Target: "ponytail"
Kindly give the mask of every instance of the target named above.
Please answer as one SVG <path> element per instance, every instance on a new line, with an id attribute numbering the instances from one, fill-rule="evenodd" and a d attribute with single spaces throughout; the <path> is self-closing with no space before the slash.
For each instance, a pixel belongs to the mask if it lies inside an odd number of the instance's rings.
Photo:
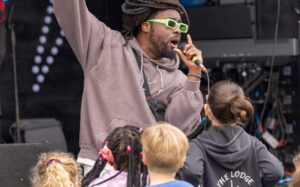
<path id="1" fill-rule="evenodd" d="M 61 186 L 64 187 L 74 187 L 74 183 L 72 182 L 70 178 L 70 174 L 66 171 L 62 164 L 57 162 L 52 162 L 47 168 L 45 173 L 46 179 L 42 185 L 42 186 L 47 187 Z"/>
<path id="2" fill-rule="evenodd" d="M 50 152 L 48 153 L 42 153 L 39 157 L 38 162 L 32 170 L 31 182 L 33 187 L 54 187 L 58 186 L 63 187 L 77 187 L 81 185 L 81 176 L 82 172 L 81 169 L 74 159 L 74 156 L 68 153 L 60 152 Z"/>
<path id="3" fill-rule="evenodd" d="M 234 121 L 240 123 L 244 124 L 245 123 L 252 118 L 254 113 L 254 109 L 252 105 L 248 100 L 248 99 L 241 95 L 238 95 L 231 99 L 229 103 L 230 103 L 231 107 L 230 108 L 232 113 L 234 117 Z"/>
<path id="4" fill-rule="evenodd" d="M 208 99 L 208 103 L 210 107 L 212 113 L 217 120 L 223 124 L 231 124 L 236 123 L 243 124 L 253 117 L 254 109 L 252 105 L 248 99 L 244 95 L 242 88 L 237 84 L 231 81 L 225 80 L 224 81 L 220 81 L 214 84 L 211 89 Z"/>

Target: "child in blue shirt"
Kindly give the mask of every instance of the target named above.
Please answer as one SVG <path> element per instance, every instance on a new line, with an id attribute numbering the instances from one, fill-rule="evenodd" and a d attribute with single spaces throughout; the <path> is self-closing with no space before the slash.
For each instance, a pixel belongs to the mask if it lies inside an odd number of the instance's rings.
<path id="1" fill-rule="evenodd" d="M 150 185 L 145 187 L 192 187 L 191 184 L 184 181 L 175 180 L 176 171 L 183 166 L 186 157 L 186 153 L 189 147 L 188 140 L 184 133 L 176 127 L 166 122 L 158 122 L 158 123 L 146 129 L 143 133 L 141 137 L 143 148 L 143 162 L 148 168 L 148 172 L 150 179 Z"/>

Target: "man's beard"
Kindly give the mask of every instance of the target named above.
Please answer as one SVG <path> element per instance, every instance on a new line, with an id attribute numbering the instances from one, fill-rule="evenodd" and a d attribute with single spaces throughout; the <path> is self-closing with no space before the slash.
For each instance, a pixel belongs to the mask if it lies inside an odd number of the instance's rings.
<path id="1" fill-rule="evenodd" d="M 167 58 L 168 58 L 172 60 L 176 59 L 176 53 L 173 51 L 168 50 L 168 41 L 167 43 L 163 42 L 161 42 L 161 46 L 162 46 L 160 53 L 161 56 Z"/>
<path id="2" fill-rule="evenodd" d="M 176 54 L 175 52 L 168 49 L 168 43 L 171 41 L 165 42 L 164 43 L 161 39 L 160 41 L 157 37 L 155 39 L 153 34 L 154 32 L 152 29 L 150 36 L 150 38 L 149 38 L 152 44 L 155 49 L 159 50 L 158 52 L 161 57 L 163 57 L 171 59 L 171 60 L 176 59 Z"/>

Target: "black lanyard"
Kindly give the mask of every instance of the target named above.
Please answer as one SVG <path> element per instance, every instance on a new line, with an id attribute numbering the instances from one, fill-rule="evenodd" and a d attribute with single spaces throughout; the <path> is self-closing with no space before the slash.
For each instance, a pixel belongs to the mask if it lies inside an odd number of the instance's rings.
<path id="1" fill-rule="evenodd" d="M 145 91 L 145 94 L 147 98 L 147 100 L 149 100 L 151 96 L 149 87 L 146 75 L 145 74 L 143 69 L 143 72 L 144 80 L 143 87 Z M 133 52 L 135 56 L 139 69 L 141 69 L 141 63 L 140 59 L 137 54 L 137 53 L 133 48 Z"/>

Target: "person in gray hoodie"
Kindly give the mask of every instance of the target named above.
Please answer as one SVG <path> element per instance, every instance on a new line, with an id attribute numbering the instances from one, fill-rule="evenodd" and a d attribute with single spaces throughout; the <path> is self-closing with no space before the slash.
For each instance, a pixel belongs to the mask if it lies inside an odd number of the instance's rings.
<path id="1" fill-rule="evenodd" d="M 148 83 L 151 95 L 165 107 L 164 120 L 176 126 L 188 135 L 196 129 L 201 119 L 200 113 L 203 107 L 203 97 L 199 89 L 200 85 L 201 68 L 190 59 L 195 55 L 202 62 L 202 54 L 193 44 L 190 36 L 188 35 L 188 43 L 181 52 L 178 46 L 182 33 L 186 33 L 189 25 L 181 23 L 181 15 L 185 15 L 188 22 L 188 17 L 185 10 L 178 0 L 126 0 L 122 6 L 124 17 L 124 33 L 112 30 L 88 11 L 85 0 L 54 0 L 54 10 L 57 20 L 82 67 L 84 74 L 84 89 L 82 99 L 80 129 L 80 150 L 77 161 L 92 167 L 105 138 L 114 128 L 130 124 L 138 127 L 145 128 L 156 122 L 155 118 L 148 104 L 143 87 L 144 81 Z M 189 76 L 178 70 L 179 62 L 179 56 L 189 69 Z M 139 69 L 137 61 L 141 64 Z"/>
<path id="2" fill-rule="evenodd" d="M 204 105 L 205 115 L 212 121 L 212 127 L 205 131 L 196 138 L 190 142 L 190 146 L 184 166 L 183 171 L 183 179 L 191 183 L 195 186 L 214 187 L 272 187 L 276 185 L 283 175 L 284 171 L 281 163 L 274 155 L 269 152 L 264 144 L 255 137 L 248 134 L 239 124 L 246 123 L 249 119 L 253 117 L 254 110 L 252 105 L 244 95 L 242 88 L 235 83 L 226 80 L 218 82 L 212 86 L 208 98 L 207 104 Z"/>

